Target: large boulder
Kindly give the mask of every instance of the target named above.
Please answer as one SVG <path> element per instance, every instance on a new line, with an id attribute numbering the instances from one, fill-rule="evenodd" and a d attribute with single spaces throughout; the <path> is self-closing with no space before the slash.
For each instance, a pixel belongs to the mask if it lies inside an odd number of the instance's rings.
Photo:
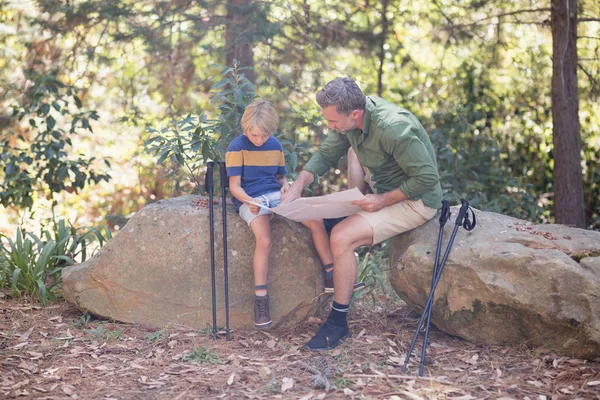
<path id="1" fill-rule="evenodd" d="M 143 208 L 93 257 L 84 263 L 64 269 L 62 276 L 65 297 L 79 308 L 100 316 L 124 322 L 141 323 L 158 327 L 175 324 L 204 328 L 208 322 L 212 325 L 210 232 L 208 202 L 197 196 L 185 196 L 173 199 L 160 201 Z M 298 321 L 319 308 L 318 300 L 323 300 L 321 265 L 314 249 L 309 231 L 301 225 L 283 218 L 276 217 L 271 220 L 273 245 L 270 259 L 269 290 L 271 301 L 271 314 L 274 324 Z M 248 226 L 229 205 L 227 218 L 230 327 L 235 328 L 253 326 L 254 285 L 252 263 L 254 248 L 254 238 Z M 218 320 L 219 327 L 225 324 L 224 301 L 223 258 L 221 208 L 217 203 L 214 208 L 215 255 Z"/>
<path id="2" fill-rule="evenodd" d="M 475 210 L 478 226 L 469 233 L 461 227 L 457 234 L 434 297 L 432 322 L 442 331 L 476 342 L 487 344 L 523 345 L 547 348 L 565 355 L 592 358 L 600 356 L 600 242 L 600 232 L 590 231 L 559 225 L 538 225 L 494 213 Z M 423 308 L 429 295 L 437 241 L 440 226 L 437 217 L 421 227 L 391 240 L 390 260 L 392 269 L 390 276 L 392 286 L 402 299 L 410 305 Z M 453 217 L 445 227 L 442 255 L 455 226 Z M 453 216 L 457 216 L 458 208 L 453 206 Z"/>

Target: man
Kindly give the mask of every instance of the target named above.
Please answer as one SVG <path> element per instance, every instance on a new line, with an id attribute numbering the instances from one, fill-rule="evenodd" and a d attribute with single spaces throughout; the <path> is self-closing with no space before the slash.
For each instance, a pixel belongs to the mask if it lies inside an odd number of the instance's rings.
<path id="1" fill-rule="evenodd" d="M 367 194 L 363 200 L 353 202 L 363 210 L 345 219 L 335 226 L 331 233 L 330 243 L 334 261 L 334 301 L 328 319 L 304 348 L 313 351 L 333 349 L 345 340 L 350 334 L 347 322 L 347 315 L 357 273 L 357 264 L 354 253 L 356 247 L 380 243 L 386 239 L 419 226 L 433 218 L 442 200 L 442 194 L 434 150 L 428 135 L 418 119 L 407 110 L 374 96 L 365 97 L 358 85 L 351 78 L 336 78 L 323 87 L 316 97 L 329 128 L 333 130 L 304 168 L 288 191 L 282 197 L 282 203 L 290 202 L 300 197 L 303 188 L 313 182 L 331 168 L 337 166 L 339 159 L 348 152 L 349 158 L 349 171 L 354 181 L 364 168 L 374 194 Z M 353 159 L 360 163 L 358 169 Z"/>

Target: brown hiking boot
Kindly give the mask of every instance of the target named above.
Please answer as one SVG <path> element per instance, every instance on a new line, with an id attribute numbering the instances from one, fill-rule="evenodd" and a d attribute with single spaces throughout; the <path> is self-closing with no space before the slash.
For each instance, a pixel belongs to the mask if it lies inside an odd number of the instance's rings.
<path id="1" fill-rule="evenodd" d="M 270 317 L 269 306 L 269 295 L 265 296 L 255 296 L 254 313 L 254 323 L 257 328 L 265 328 L 271 325 L 272 321 Z"/>

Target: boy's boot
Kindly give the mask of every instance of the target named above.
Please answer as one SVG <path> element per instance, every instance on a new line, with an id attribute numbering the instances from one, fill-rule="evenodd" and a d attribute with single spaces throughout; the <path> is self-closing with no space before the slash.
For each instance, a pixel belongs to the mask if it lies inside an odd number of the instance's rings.
<path id="1" fill-rule="evenodd" d="M 265 296 L 255 296 L 254 311 L 254 323 L 257 328 L 265 328 L 271 326 L 272 322 L 270 315 L 269 306 L 269 296 L 267 295 Z"/>

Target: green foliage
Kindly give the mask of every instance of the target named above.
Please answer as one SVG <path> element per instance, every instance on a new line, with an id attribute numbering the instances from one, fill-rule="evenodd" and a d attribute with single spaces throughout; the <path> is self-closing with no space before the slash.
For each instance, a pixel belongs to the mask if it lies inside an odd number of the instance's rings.
<path id="1" fill-rule="evenodd" d="M 202 181 L 200 174 L 206 162 L 210 160 L 218 161 L 223 160 L 226 148 L 230 141 L 240 133 L 239 122 L 247 105 L 255 97 L 253 84 L 240 72 L 248 68 L 240 68 L 235 61 L 234 66 L 230 68 L 222 68 L 223 79 L 213 86 L 214 94 L 212 102 L 216 104 L 219 112 L 217 119 L 209 119 L 203 112 L 196 115 L 190 115 L 179 121 L 174 121 L 169 127 L 158 130 L 152 129 L 148 130 L 151 136 L 145 143 L 146 150 L 157 158 L 157 164 L 164 164 L 168 162 L 170 170 L 167 177 L 173 179 L 178 190 L 180 186 L 180 178 L 185 177 L 195 184 L 198 189 Z"/>
<path id="2" fill-rule="evenodd" d="M 2 239 L 6 239 L 6 244 L 3 242 L 0 248 L 0 257 L 2 270 L 0 270 L 0 286 L 5 287 L 10 287 L 11 296 L 15 297 L 27 294 L 39 300 L 45 306 L 48 300 L 56 300 L 53 291 L 59 281 L 61 268 L 56 267 L 57 262 L 56 249 L 64 244 L 51 241 L 45 242 L 32 233 L 24 233 L 18 228 L 15 240 L 1 234 Z"/>
<path id="3" fill-rule="evenodd" d="M 160 341 L 164 339 L 165 337 L 165 333 L 163 330 L 159 330 L 159 331 L 148 333 L 146 335 L 145 340 L 148 342 Z"/>
<path id="4" fill-rule="evenodd" d="M 219 364 L 221 361 L 219 355 L 213 352 L 208 348 L 203 346 L 198 348 L 194 348 L 191 353 L 185 354 L 181 359 L 186 362 L 190 362 L 202 364 Z"/>
<path id="5" fill-rule="evenodd" d="M 461 198 L 467 199 L 471 205 L 480 209 L 506 214 L 522 219 L 533 220 L 540 218 L 542 209 L 538 204 L 538 200 L 532 186 L 523 179 L 514 177 L 503 159 L 500 144 L 489 136 L 489 130 L 486 126 L 485 114 L 475 111 L 465 115 L 460 112 L 454 113 L 439 113 L 434 115 L 436 129 L 432 132 L 431 137 L 438 156 L 438 164 L 444 196 L 452 204 L 458 204 Z"/>
<path id="6" fill-rule="evenodd" d="M 389 251 L 388 242 L 384 241 L 381 245 L 373 246 L 367 249 L 360 249 L 356 254 L 358 261 L 358 271 L 357 282 L 364 282 L 367 287 L 363 290 L 354 294 L 355 299 L 366 297 L 371 297 L 372 301 L 376 302 L 376 294 L 393 295 L 395 292 L 389 286 L 387 282 L 387 274 L 389 270 Z"/>
<path id="7" fill-rule="evenodd" d="M 40 236 L 25 231 L 19 226 L 14 239 L 0 233 L 0 247 L 0 288 L 10 288 L 11 295 L 15 297 L 29 295 L 37 299 L 45 306 L 48 300 L 54 301 L 56 297 L 56 290 L 60 284 L 62 268 L 74 264 L 75 260 L 86 261 L 88 254 L 88 247 L 96 239 L 101 247 L 110 236 L 110 232 L 104 227 L 104 234 L 96 228 L 83 228 L 77 229 L 62 220 L 55 225 L 54 230 L 42 229 Z"/>
<path id="8" fill-rule="evenodd" d="M 10 134 L 3 132 L 0 144 L 0 156 L 3 166 L 0 176 L 0 204 L 6 207 L 31 208 L 34 202 L 34 192 L 43 191 L 47 197 L 52 198 L 59 193 L 77 191 L 92 183 L 110 180 L 110 175 L 97 172 L 92 166 L 96 158 L 72 155 L 73 140 L 79 133 L 80 129 L 92 133 L 91 120 L 97 120 L 98 116 L 95 111 L 79 111 L 83 106 L 76 89 L 61 82 L 53 72 L 29 77 L 33 84 L 22 97 L 19 105 L 13 107 L 13 117 L 20 121 L 28 121 L 29 128 L 23 132 L 18 128 L 6 128 Z M 105 159 L 106 166 L 110 168 L 110 163 Z"/>

